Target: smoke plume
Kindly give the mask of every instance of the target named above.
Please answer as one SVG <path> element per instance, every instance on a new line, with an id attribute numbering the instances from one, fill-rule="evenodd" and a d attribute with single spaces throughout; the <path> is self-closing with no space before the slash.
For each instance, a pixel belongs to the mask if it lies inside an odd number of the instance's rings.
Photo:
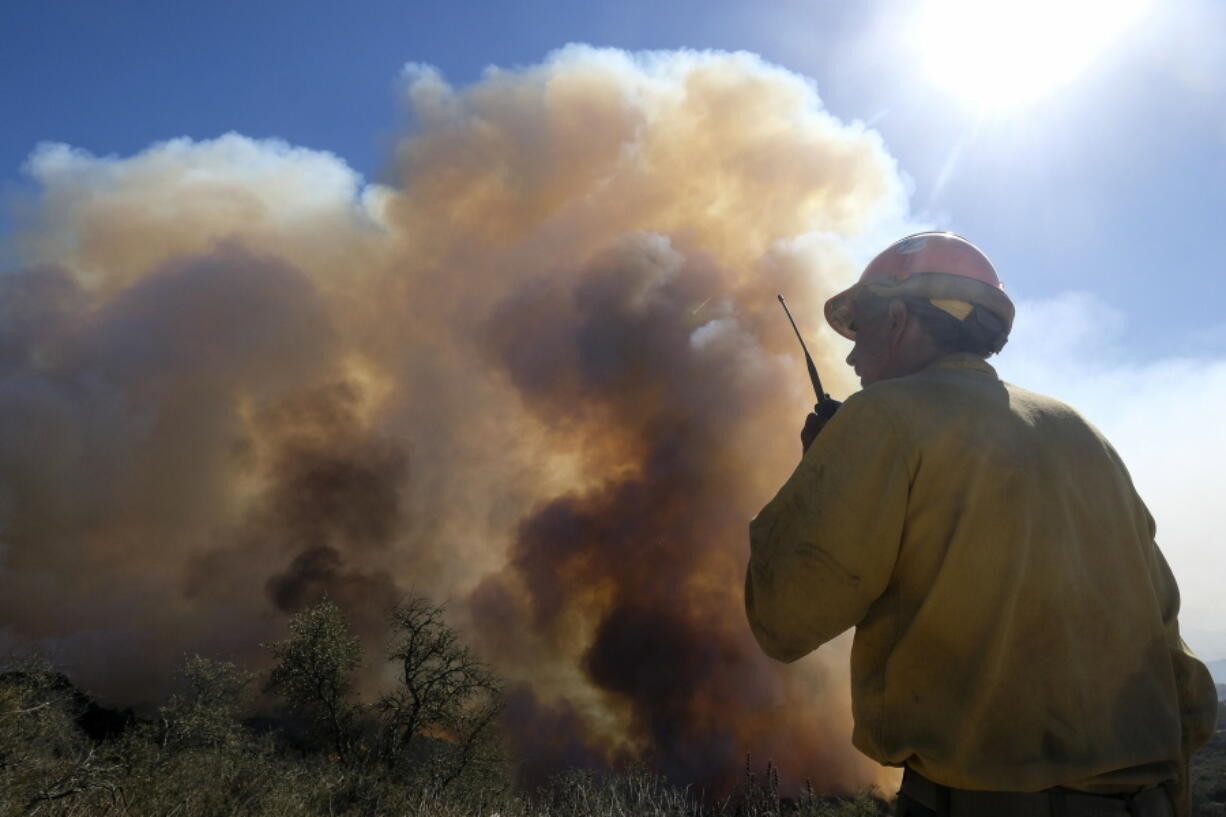
<path id="1" fill-rule="evenodd" d="M 327 594 L 343 605 L 367 638 L 376 638 L 385 609 L 408 592 L 447 603 L 451 620 L 512 685 L 506 726 L 531 775 L 572 764 L 648 763 L 680 781 L 718 787 L 737 777 L 747 755 L 777 760 L 785 777 L 829 788 L 862 784 L 878 773 L 850 749 L 844 655 L 783 667 L 761 656 L 745 624 L 741 598 L 748 521 L 784 479 L 800 454 L 796 433 L 811 398 L 793 336 L 773 296 L 786 292 L 834 392 L 847 391 L 838 343 L 818 321 L 822 300 L 854 274 L 855 244 L 905 218 L 903 183 L 875 133 L 831 117 L 808 81 L 747 54 L 673 52 L 638 55 L 572 46 L 527 69 L 491 70 L 475 85 L 455 90 L 429 67 L 409 66 L 403 83 L 414 126 L 400 138 L 382 184 L 368 185 L 332 155 L 239 136 L 162 143 L 130 158 L 99 158 L 59 145 L 40 146 L 28 163 L 38 193 L 22 207 L 9 254 L 22 260 L 0 280 L 0 646 L 36 645 L 59 656 L 85 685 L 131 703 L 156 695 L 184 650 L 260 661 L 260 644 L 281 636 L 286 615 Z"/>

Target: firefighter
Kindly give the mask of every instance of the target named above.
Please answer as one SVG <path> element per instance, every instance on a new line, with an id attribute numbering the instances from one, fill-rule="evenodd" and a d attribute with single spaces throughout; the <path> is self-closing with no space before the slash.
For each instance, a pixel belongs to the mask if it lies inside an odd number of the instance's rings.
<path id="1" fill-rule="evenodd" d="M 986 359 L 1004 346 L 1015 312 L 990 261 L 973 244 L 954 234 L 928 232 L 893 243 L 868 265 L 858 283 L 826 303 L 826 317 L 833 328 L 856 343 L 847 360 L 864 385 L 826 422 L 810 414 L 801 436 L 806 452 L 792 476 L 750 524 L 751 552 L 744 595 L 749 623 L 763 651 L 779 661 L 792 662 L 854 626 L 851 662 L 855 746 L 881 764 L 905 767 L 897 813 L 954 817 L 1188 815 L 1188 759 L 1214 732 L 1217 702 L 1212 678 L 1179 637 L 1177 584 L 1155 540 L 1155 525 L 1110 442 L 1074 410 L 1056 400 L 1002 382 Z"/>

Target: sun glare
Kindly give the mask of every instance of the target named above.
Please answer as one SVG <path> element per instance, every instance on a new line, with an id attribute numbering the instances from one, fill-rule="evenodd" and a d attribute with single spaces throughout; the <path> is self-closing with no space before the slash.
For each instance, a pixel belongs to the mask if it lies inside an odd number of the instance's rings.
<path id="1" fill-rule="evenodd" d="M 1149 5 L 1149 0 L 929 0 L 915 30 L 922 63 L 936 83 L 986 109 L 1008 108 L 1034 101 L 1071 80 L 1084 70 L 1122 30 L 1138 21 Z"/>

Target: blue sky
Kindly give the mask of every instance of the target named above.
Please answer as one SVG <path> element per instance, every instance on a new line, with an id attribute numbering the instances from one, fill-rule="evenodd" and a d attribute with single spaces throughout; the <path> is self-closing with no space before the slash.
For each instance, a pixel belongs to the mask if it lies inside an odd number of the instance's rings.
<path id="1" fill-rule="evenodd" d="M 1108 431 L 1129 460 L 1146 464 L 1134 474 L 1163 525 L 1163 510 L 1182 538 L 1170 551 L 1198 617 L 1190 638 L 1213 658 L 1226 654 L 1226 618 L 1215 599 L 1225 567 L 1216 545 L 1215 498 L 1201 495 L 1226 453 L 1226 440 L 1213 408 L 1226 398 L 1226 325 L 1220 310 L 1226 201 L 1226 69 L 1219 45 L 1226 40 L 1226 7 L 1214 0 L 1148 4 L 1141 17 L 1106 43 L 1088 65 L 1037 99 L 988 111 L 932 78 L 915 22 L 926 3 L 779 0 L 771 3 L 695 2 L 354 2 L 82 2 L 11 0 L 0 9 L 0 183 L 10 198 L 31 184 L 21 168 L 37 143 L 62 142 L 97 155 L 128 156 L 175 136 L 209 139 L 231 131 L 334 153 L 371 181 L 383 177 L 389 149 L 408 116 L 396 98 L 405 63 L 434 65 L 456 87 L 475 82 L 488 66 L 530 66 L 569 42 L 630 49 L 744 49 L 813 80 L 827 109 L 843 121 L 862 120 L 877 130 L 910 187 L 910 219 L 964 234 L 988 251 L 1021 309 L 1017 336 L 1000 360 L 1002 371 L 1070 400 Z M 1022 75 L 1050 57 L 1045 42 L 1025 43 Z M 0 215 L 0 237 L 13 229 L 7 215 Z M 1181 480 L 1196 478 L 1198 491 L 1185 491 Z"/>
<path id="2" fill-rule="evenodd" d="M 183 135 L 204 139 L 231 131 L 334 152 L 369 178 L 377 178 L 397 127 L 396 78 L 406 61 L 433 64 L 455 85 L 473 81 L 487 65 L 529 65 L 567 42 L 636 49 L 682 48 L 747 49 L 815 80 L 826 106 L 839 118 L 869 120 L 915 185 L 911 205 L 917 216 L 966 234 L 988 250 L 1014 294 L 1039 298 L 1069 289 L 1086 289 L 1138 318 L 1134 354 L 1192 353 L 1208 337 L 1220 353 L 1226 342 L 1213 328 L 1218 313 L 1214 300 L 1187 294 L 1216 284 L 1226 188 L 1226 84 L 1215 78 L 1224 13 L 1209 1 L 1156 5 L 1067 85 L 1021 109 L 1005 109 L 979 122 L 975 108 L 929 78 L 913 52 L 912 3 L 855 3 L 788 0 L 767 4 L 719 2 L 517 3 L 295 2 L 172 4 L 120 0 L 103 4 L 54 1 L 6 3 L 0 22 L 0 178 L 7 187 L 22 183 L 21 163 L 40 140 L 64 142 L 97 154 L 132 154 L 152 142 Z M 956 150 L 944 184 L 937 183 Z"/>

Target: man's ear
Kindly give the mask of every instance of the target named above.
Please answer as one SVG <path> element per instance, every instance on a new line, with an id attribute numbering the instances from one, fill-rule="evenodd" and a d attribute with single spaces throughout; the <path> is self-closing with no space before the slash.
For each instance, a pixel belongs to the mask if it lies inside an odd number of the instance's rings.
<path id="1" fill-rule="evenodd" d="M 900 299 L 892 299 L 887 308 L 887 327 L 892 347 L 900 343 L 906 328 L 908 313 L 906 305 Z"/>

